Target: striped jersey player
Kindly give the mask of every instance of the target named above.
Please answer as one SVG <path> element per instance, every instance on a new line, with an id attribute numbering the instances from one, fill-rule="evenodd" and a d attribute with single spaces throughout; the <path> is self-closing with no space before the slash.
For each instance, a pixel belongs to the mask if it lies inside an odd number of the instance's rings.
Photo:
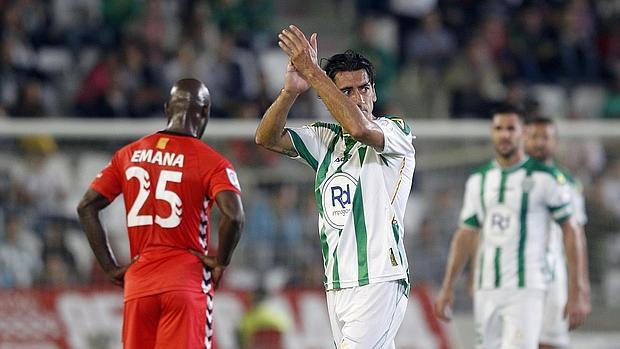
<path id="1" fill-rule="evenodd" d="M 334 55 L 321 68 L 316 55 L 316 33 L 308 39 L 296 26 L 292 25 L 279 34 L 280 46 L 290 58 L 285 77 L 284 88 L 264 115 L 256 132 L 256 143 L 268 149 L 301 160 L 309 165 L 315 172 L 314 194 L 319 213 L 319 238 L 324 262 L 327 305 L 335 347 L 352 349 L 363 348 L 395 348 L 394 339 L 405 314 L 408 291 L 408 266 L 403 243 L 403 216 L 412 181 L 415 164 L 411 130 L 401 117 L 376 117 L 372 112 L 376 100 L 374 67 L 370 61 L 362 55 L 350 50 Z M 285 127 L 288 114 L 297 97 L 311 88 L 318 94 L 336 123 L 319 122 L 301 127 Z"/>
<path id="2" fill-rule="evenodd" d="M 375 120 L 385 133 L 386 145 L 381 152 L 354 140 L 349 134 L 345 134 L 338 124 L 318 122 L 308 126 L 288 129 L 299 159 L 311 166 L 316 172 L 314 188 L 316 203 L 319 210 L 319 233 L 325 269 L 325 290 L 344 288 L 391 280 L 408 280 L 408 266 L 403 241 L 403 215 L 411 186 L 415 163 L 411 129 L 402 119 L 395 117 L 382 117 Z"/>
<path id="3" fill-rule="evenodd" d="M 548 274 L 546 254 L 550 223 L 554 221 L 561 225 L 570 259 L 570 278 L 573 291 L 568 301 L 566 311 L 575 327 L 582 323 L 586 315 L 582 295 L 584 291 L 578 275 L 583 272 L 583 262 L 579 254 L 581 240 L 572 218 L 572 210 L 566 178 L 557 170 L 525 155 L 524 147 L 524 124 L 522 111 L 506 105 L 492 114 L 491 136 L 496 158 L 473 173 L 466 182 L 463 207 L 460 218 L 460 226 L 453 238 L 443 283 L 435 304 L 436 315 L 444 320 L 449 320 L 445 310 L 454 301 L 454 282 L 468 259 L 477 250 L 474 262 L 474 312 L 477 349 L 506 348 L 537 349 L 542 323 L 542 314 Z"/>

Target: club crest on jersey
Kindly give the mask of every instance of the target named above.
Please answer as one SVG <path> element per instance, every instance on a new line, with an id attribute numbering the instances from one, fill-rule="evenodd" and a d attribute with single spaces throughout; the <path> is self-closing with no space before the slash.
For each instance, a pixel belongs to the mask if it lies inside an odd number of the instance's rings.
<path id="1" fill-rule="evenodd" d="M 350 174 L 340 172 L 333 175 L 326 180 L 321 191 L 322 195 L 322 205 L 324 212 L 323 219 L 332 227 L 338 229 L 342 229 L 346 220 L 352 209 L 352 204 L 357 182 Z"/>
<path id="2" fill-rule="evenodd" d="M 533 190 L 534 184 L 534 180 L 530 177 L 528 176 L 523 180 L 522 185 L 523 192 L 527 192 L 531 191 L 532 188 Z"/>

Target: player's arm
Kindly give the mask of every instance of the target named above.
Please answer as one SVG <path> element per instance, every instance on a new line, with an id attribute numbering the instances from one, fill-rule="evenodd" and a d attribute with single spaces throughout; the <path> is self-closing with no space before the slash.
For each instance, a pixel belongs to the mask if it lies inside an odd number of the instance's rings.
<path id="1" fill-rule="evenodd" d="M 302 31 L 292 24 L 279 35 L 280 40 L 279 44 L 305 79 L 318 94 L 332 115 L 345 131 L 358 141 L 379 150 L 384 148 L 384 137 L 382 129 L 375 123 L 364 115 L 354 102 L 340 90 L 319 65 L 316 58 L 317 52 L 316 37 L 314 33 L 309 42 Z M 355 88 L 375 88 L 369 84 L 366 86 L 359 86 Z"/>
<path id="2" fill-rule="evenodd" d="M 435 315 L 439 318 L 445 321 L 449 321 L 450 319 L 447 307 L 452 306 L 454 299 L 454 283 L 460 274 L 470 258 L 476 251 L 479 233 L 479 229 L 475 229 L 470 227 L 460 227 L 455 233 L 452 239 L 450 250 L 441 289 L 435 301 Z"/>
<path id="3" fill-rule="evenodd" d="M 566 305 L 565 314 L 569 319 L 569 328 L 573 329 L 581 325 L 591 311 L 589 301 L 588 287 L 585 283 L 583 276 L 585 272 L 584 250 L 584 243 L 582 240 L 582 234 L 573 219 L 570 218 L 563 221 L 561 225 L 567 262 L 568 278 L 568 300 Z"/>
<path id="4" fill-rule="evenodd" d="M 219 192 L 215 197 L 216 203 L 222 215 L 218 228 L 218 237 L 219 243 L 216 256 L 208 256 L 198 251 L 190 250 L 191 253 L 200 258 L 204 265 L 210 268 L 213 278 L 213 280 L 216 290 L 223 275 L 225 269 L 230 263 L 234 251 L 240 239 L 245 219 L 243 207 L 240 195 L 236 192 L 229 190 L 225 190 Z"/>
<path id="5" fill-rule="evenodd" d="M 110 203 L 106 198 L 93 189 L 88 189 L 78 205 L 77 210 L 81 225 L 86 234 L 87 238 L 96 258 L 104 272 L 113 283 L 119 286 L 123 286 L 124 275 L 129 265 L 125 266 L 119 266 L 112 250 L 109 244 L 106 233 L 99 218 L 99 212 L 109 205 Z"/>
<path id="6" fill-rule="evenodd" d="M 285 85 L 276 99 L 264 114 L 256 131 L 255 136 L 255 143 L 269 150 L 283 154 L 294 158 L 298 155 L 295 149 L 288 133 L 285 129 L 285 126 L 288 114 L 292 106 L 300 92 L 293 90 L 287 90 Z"/>

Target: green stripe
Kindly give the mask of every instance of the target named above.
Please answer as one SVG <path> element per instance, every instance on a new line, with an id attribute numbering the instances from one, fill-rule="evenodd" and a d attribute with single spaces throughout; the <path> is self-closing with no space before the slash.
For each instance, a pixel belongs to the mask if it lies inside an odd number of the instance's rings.
<path id="1" fill-rule="evenodd" d="M 518 248 L 518 288 L 525 288 L 525 248 L 527 237 L 527 214 L 529 202 L 529 192 L 524 190 L 522 193 L 521 203 L 520 220 L 520 232 Z M 530 177 L 533 169 L 528 168 L 526 174 L 526 179 Z"/>
<path id="2" fill-rule="evenodd" d="M 333 253 L 333 267 L 332 272 L 333 288 L 338 289 L 340 288 L 339 275 L 338 264 L 338 260 L 337 253 L 338 245 L 337 245 Z M 341 231 L 340 229 L 339 233 L 339 235 Z"/>
<path id="3" fill-rule="evenodd" d="M 499 203 L 503 203 L 504 202 L 506 183 L 507 175 L 507 171 L 502 170 L 501 173 L 500 183 L 499 194 Z"/>
<path id="4" fill-rule="evenodd" d="M 483 216 L 485 212 L 485 204 L 484 195 L 486 176 L 486 172 L 482 172 L 481 175 L 480 195 L 480 200 Z"/>
<path id="5" fill-rule="evenodd" d="M 352 207 L 354 222 L 356 241 L 357 249 L 358 271 L 358 277 L 359 287 L 368 284 L 368 266 L 367 243 L 367 234 L 364 213 L 362 186 L 361 177 L 358 182 L 354 196 Z M 363 164 L 366 151 L 366 146 L 357 150 L 360 158 L 360 164 Z"/>
<path id="6" fill-rule="evenodd" d="M 569 203 L 567 203 L 560 206 L 550 207 L 547 208 L 553 213 L 564 208 L 565 208 L 571 204 Z"/>
<path id="7" fill-rule="evenodd" d="M 328 269 L 327 268 L 329 257 L 329 246 L 327 240 L 327 236 L 325 230 L 325 226 L 321 227 L 320 235 L 320 239 L 322 254 L 324 261 L 324 270 Z M 326 283 L 327 282 L 327 278 L 325 274 L 324 275 L 324 283 Z"/>
<path id="8" fill-rule="evenodd" d="M 403 258 L 399 247 L 400 236 L 399 235 L 399 226 L 397 221 L 395 220 L 397 219 L 393 219 L 392 224 L 393 233 L 399 255 L 399 259 L 402 266 L 403 262 Z"/>
<path id="9" fill-rule="evenodd" d="M 482 286 L 483 275 L 484 265 L 484 251 L 482 251 L 480 256 L 479 263 L 479 270 L 478 285 L 479 290 Z"/>
<path id="10" fill-rule="evenodd" d="M 480 224 L 478 220 L 476 215 L 473 215 L 462 222 L 465 224 L 472 227 L 480 228 L 481 225 Z"/>
<path id="11" fill-rule="evenodd" d="M 495 288 L 496 288 L 500 287 L 501 283 L 501 265 L 500 267 L 501 261 L 501 249 L 500 247 L 496 247 L 495 252 L 494 264 L 495 274 Z"/>
<path id="12" fill-rule="evenodd" d="M 331 157 L 336 144 L 339 137 L 335 136 L 329 145 L 325 156 L 318 170 L 316 175 L 315 186 L 315 199 L 320 216 L 323 217 L 324 213 L 322 202 L 322 196 L 320 190 L 322 184 L 326 177 L 331 161 Z"/>
<path id="13" fill-rule="evenodd" d="M 294 131 L 290 129 L 288 129 L 290 135 L 295 147 L 302 158 L 316 171 L 318 166 L 318 162 L 314 157 L 308 150 L 300 136 Z"/>

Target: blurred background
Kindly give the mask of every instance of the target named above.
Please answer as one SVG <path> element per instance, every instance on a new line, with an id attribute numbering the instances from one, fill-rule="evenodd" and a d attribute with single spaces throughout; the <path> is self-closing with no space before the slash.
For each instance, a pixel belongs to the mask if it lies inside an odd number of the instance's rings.
<path id="1" fill-rule="evenodd" d="M 294 22 L 308 34 L 318 32 L 319 58 L 353 48 L 371 58 L 377 70 L 375 114 L 402 114 L 416 133 L 417 166 L 406 217 L 406 245 L 416 287 L 397 344 L 399 348 L 471 348 L 473 341 L 472 305 L 463 281 L 458 291 L 454 322 L 440 325 L 430 314 L 430 302 L 442 278 L 451 237 L 457 225 L 464 183 L 470 171 L 494 156 L 488 138 L 489 109 L 502 102 L 524 107 L 530 115 L 547 115 L 558 122 L 562 141 L 558 160 L 582 181 L 589 219 L 586 227 L 594 308 L 590 321 L 574 334 L 572 348 L 620 348 L 620 29 L 620 0 L 312 0 L 193 0 L 49 0 L 0 1 L 0 348 L 120 348 L 121 293 L 105 280 L 78 225 L 75 208 L 84 191 L 115 150 L 141 136 L 164 127 L 163 105 L 173 82 L 182 77 L 195 77 L 205 82 L 212 93 L 212 120 L 203 139 L 228 157 L 239 171 L 246 211 L 246 230 L 225 278 L 224 291 L 216 296 L 216 338 L 218 348 L 259 348 L 250 339 L 261 325 L 279 331 L 267 347 L 298 348 L 331 348 L 322 289 L 323 271 L 312 188 L 313 172 L 302 164 L 256 148 L 252 136 L 259 119 L 282 87 L 287 58 L 277 46 L 277 32 Z M 129 259 L 123 204 L 118 198 L 104 214 L 110 242 L 122 263 Z M 315 93 L 301 95 L 290 115 L 293 124 L 332 119 Z M 216 239 L 217 215 L 215 211 L 211 236 Z"/>

